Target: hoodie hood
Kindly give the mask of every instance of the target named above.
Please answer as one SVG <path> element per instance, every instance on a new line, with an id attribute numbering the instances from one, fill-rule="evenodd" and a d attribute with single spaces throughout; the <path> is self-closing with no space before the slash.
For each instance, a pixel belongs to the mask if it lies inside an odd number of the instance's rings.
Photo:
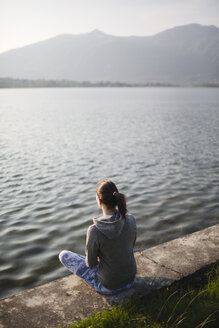
<path id="1" fill-rule="evenodd" d="M 122 217 L 120 213 L 117 212 L 114 216 L 108 218 L 104 217 L 105 216 L 96 219 L 94 218 L 93 220 L 94 224 L 97 228 L 100 231 L 109 239 L 113 239 L 118 237 L 121 233 L 123 229 L 125 222 L 124 218 Z"/>

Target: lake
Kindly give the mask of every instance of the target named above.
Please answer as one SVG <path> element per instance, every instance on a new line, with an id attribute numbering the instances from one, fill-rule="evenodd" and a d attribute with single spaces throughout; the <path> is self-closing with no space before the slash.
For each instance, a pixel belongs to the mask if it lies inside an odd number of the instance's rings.
<path id="1" fill-rule="evenodd" d="M 43 89 L 0 89 L 0 281 L 0 299 L 31 287 L 39 285 L 71 273 L 61 265 L 58 259 L 59 252 L 64 249 L 84 254 L 86 231 L 93 218 L 101 214 L 95 199 L 95 184 L 103 178 L 111 178 L 127 197 L 128 209 L 136 218 L 138 234 L 135 250 L 141 250 L 204 228 L 219 223 L 219 88 L 47 88 Z"/>

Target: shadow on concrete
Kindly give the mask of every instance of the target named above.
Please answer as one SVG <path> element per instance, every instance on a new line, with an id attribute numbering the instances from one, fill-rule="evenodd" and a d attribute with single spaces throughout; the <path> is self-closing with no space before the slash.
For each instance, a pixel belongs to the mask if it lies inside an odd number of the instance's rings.
<path id="1" fill-rule="evenodd" d="M 121 303 L 127 302 L 128 300 L 137 298 L 142 297 L 148 294 L 153 290 L 155 290 L 169 285 L 174 282 L 174 280 L 166 278 L 160 277 L 149 277 L 137 276 L 133 287 L 127 290 L 126 290 L 114 295 L 101 295 L 104 297 L 108 304 L 113 305 L 117 305 Z"/>

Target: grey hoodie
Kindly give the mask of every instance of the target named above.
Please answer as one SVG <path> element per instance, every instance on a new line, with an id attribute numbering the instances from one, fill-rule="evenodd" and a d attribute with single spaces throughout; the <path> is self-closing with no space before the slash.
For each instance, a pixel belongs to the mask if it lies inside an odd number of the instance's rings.
<path id="1" fill-rule="evenodd" d="M 93 219 L 94 224 L 89 227 L 87 232 L 86 249 L 86 262 L 89 267 L 92 268 L 98 265 L 98 279 L 105 288 L 112 289 L 120 288 L 133 281 L 136 274 L 136 264 L 133 251 L 136 238 L 136 227 L 135 218 L 129 213 L 124 219 L 118 211 L 113 217 L 101 217 L 97 219 Z"/>

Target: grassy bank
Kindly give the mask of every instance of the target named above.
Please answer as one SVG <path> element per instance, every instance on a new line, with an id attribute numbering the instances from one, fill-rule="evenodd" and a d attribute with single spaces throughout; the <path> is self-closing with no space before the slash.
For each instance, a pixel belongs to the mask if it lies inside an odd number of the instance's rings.
<path id="1" fill-rule="evenodd" d="M 190 279 L 175 283 L 168 288 L 163 288 L 137 301 L 134 301 L 115 307 L 111 310 L 104 311 L 70 326 L 72 328 L 84 328 L 93 327 L 97 328 L 124 327 L 173 328 L 177 327 L 190 328 L 215 328 L 219 326 L 219 266 L 215 266 L 209 270 Z"/>

